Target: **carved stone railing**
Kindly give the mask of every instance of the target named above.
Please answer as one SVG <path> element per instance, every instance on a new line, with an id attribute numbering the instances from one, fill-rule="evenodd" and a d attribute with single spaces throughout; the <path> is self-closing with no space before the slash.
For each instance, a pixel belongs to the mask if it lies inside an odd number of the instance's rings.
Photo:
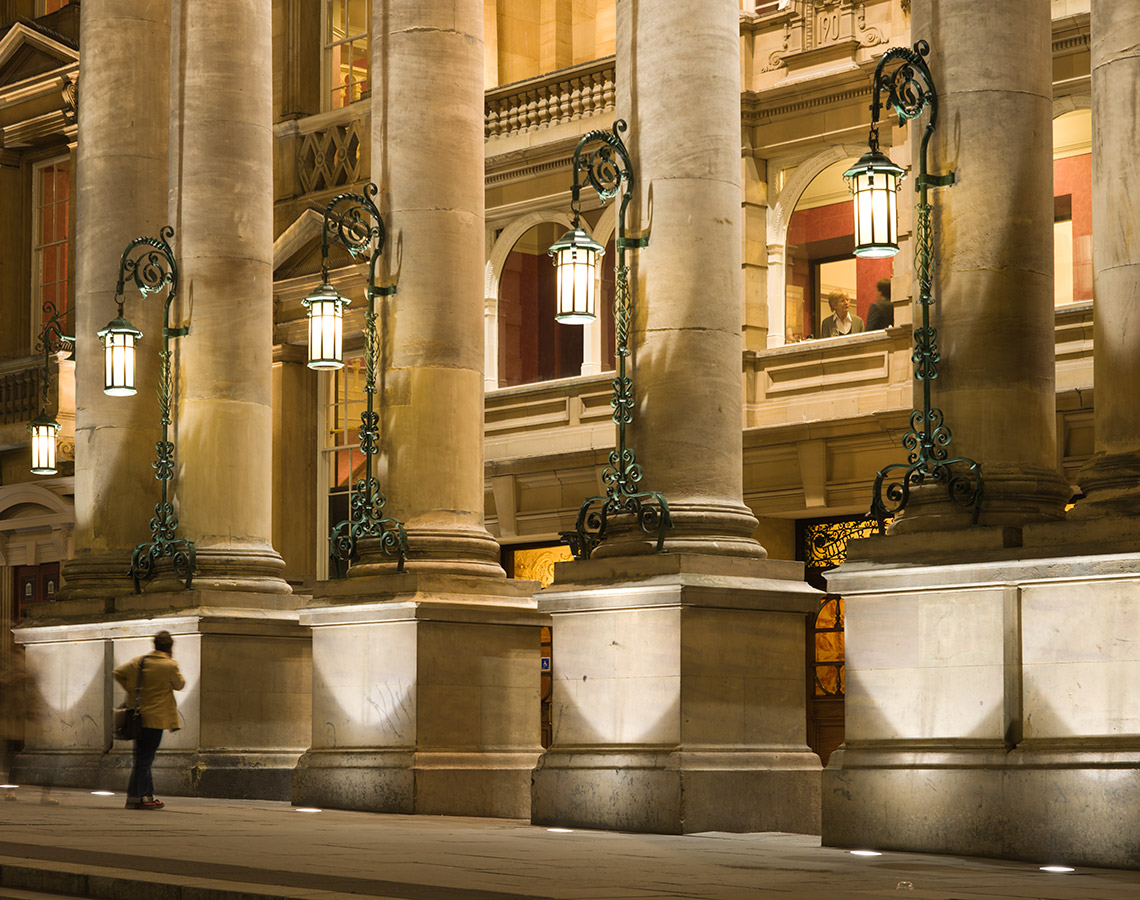
<path id="1" fill-rule="evenodd" d="M 369 160 L 370 108 L 366 101 L 343 108 L 321 113 L 305 118 L 279 122 L 274 129 L 277 145 L 277 200 L 333 191 L 343 186 L 356 184 L 367 178 Z"/>
<path id="2" fill-rule="evenodd" d="M 42 356 L 0 361 L 0 425 L 25 423 L 33 419 L 40 410 L 43 368 Z"/>
<path id="3" fill-rule="evenodd" d="M 615 109 L 615 62 L 613 56 L 549 73 L 538 78 L 513 83 L 487 91 L 485 102 L 485 135 L 488 140 L 520 133 L 532 132 L 596 115 L 610 113 Z"/>

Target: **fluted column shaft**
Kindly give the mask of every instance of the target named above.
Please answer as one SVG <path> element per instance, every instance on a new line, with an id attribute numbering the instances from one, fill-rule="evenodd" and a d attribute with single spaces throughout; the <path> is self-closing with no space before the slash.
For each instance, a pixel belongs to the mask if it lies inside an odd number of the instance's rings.
<path id="1" fill-rule="evenodd" d="M 931 142 L 930 172 L 957 172 L 954 186 L 932 189 L 934 252 L 932 324 L 937 327 L 941 361 L 933 398 L 954 438 L 948 452 L 981 462 L 985 485 L 981 517 L 983 524 L 1013 524 L 1060 515 L 1069 490 L 1057 467 L 1052 234 L 1052 59 L 1049 3 L 992 3 L 982 0 L 915 0 L 911 36 L 930 43 L 929 63 L 938 95 L 938 123 Z M 907 526 L 939 527 L 969 520 L 968 514 L 952 508 L 941 487 L 923 493 L 939 502 L 908 506 Z M 910 124 L 915 171 L 929 112 Z M 902 190 L 914 198 L 909 182 Z"/>
<path id="2" fill-rule="evenodd" d="M 618 112 L 630 122 L 627 138 L 637 179 L 630 217 L 631 231 L 649 231 L 649 247 L 632 253 L 634 296 L 632 376 L 637 404 L 628 439 L 645 471 L 640 487 L 665 494 L 675 525 L 667 540 L 668 548 L 763 557 L 764 549 L 751 538 L 757 522 L 742 500 L 741 136 L 738 4 L 730 0 L 708 0 L 699 4 L 679 4 L 671 0 L 618 0 Z M 620 540 L 599 553 L 622 552 Z M 665 40 L 665 35 L 684 35 L 683 40 Z"/>
<path id="3" fill-rule="evenodd" d="M 120 256 L 129 241 L 143 234 L 156 234 L 166 220 L 168 150 L 170 13 L 168 5 L 147 0 L 106 0 L 85 6 L 81 22 L 81 43 L 84 48 L 75 198 L 76 233 L 76 505 L 75 558 L 64 565 L 65 597 L 110 596 L 131 590 L 126 573 L 133 547 L 149 537 L 148 523 L 160 490 L 151 465 L 160 430 L 155 386 L 157 365 L 146 359 L 137 370 L 138 395 L 130 398 L 107 397 L 103 392 L 103 355 L 96 332 L 116 316 L 114 296 Z M 135 292 L 127 297 L 126 315 L 145 333 L 139 349 L 150 353 L 161 339 L 161 310 L 153 300 L 144 303 Z"/>
<path id="4" fill-rule="evenodd" d="M 171 204 L 181 268 L 181 314 L 189 319 L 190 333 L 177 341 L 181 388 L 177 427 L 177 491 L 183 535 L 197 542 L 198 566 L 195 587 L 287 591 L 281 557 L 272 549 L 272 235 L 273 208 L 271 3 L 267 0 L 233 0 L 223 4 L 178 0 L 176 10 L 175 60 L 182 79 L 174 90 L 175 145 Z"/>
<path id="5" fill-rule="evenodd" d="M 497 544 L 484 527 L 483 422 L 484 105 L 483 96 L 483 3 L 475 0 L 373 0 L 373 179 L 381 186 L 381 208 L 390 230 L 385 265 L 399 292 L 387 301 L 387 367 L 384 375 L 381 479 L 391 505 L 387 511 L 406 522 L 412 554 L 408 569 L 478 572 L 501 576 Z M 367 548 L 362 548 L 362 564 L 354 567 L 355 575 L 372 572 Z"/>
<path id="6" fill-rule="evenodd" d="M 1077 514 L 1090 511 L 1140 513 L 1140 406 L 1136 404 L 1135 387 L 1140 376 L 1140 331 L 1130 324 L 1140 310 L 1140 248 L 1134 236 L 1140 232 L 1140 206 L 1133 198 L 1140 167 L 1136 144 L 1140 117 L 1131 88 L 1140 81 L 1140 7 L 1106 0 L 1093 0 L 1091 11 L 1092 99 L 1092 187 L 1094 302 L 1095 455 L 1078 479 L 1089 498 L 1077 506 Z"/>

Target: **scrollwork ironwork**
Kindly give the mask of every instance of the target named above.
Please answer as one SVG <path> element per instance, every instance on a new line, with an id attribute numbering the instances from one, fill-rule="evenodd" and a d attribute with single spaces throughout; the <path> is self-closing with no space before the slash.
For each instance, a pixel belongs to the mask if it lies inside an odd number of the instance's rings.
<path id="1" fill-rule="evenodd" d="M 175 474 L 175 444 L 171 439 L 173 388 L 171 339 L 189 334 L 189 327 L 170 328 L 171 308 L 177 296 L 179 282 L 177 261 L 170 244 L 175 229 L 168 225 L 161 229 L 158 237 L 144 236 L 131 241 L 122 254 L 116 290 L 119 318 L 123 318 L 124 288 L 131 281 L 143 297 L 165 291 L 163 319 L 163 343 L 159 353 L 157 392 L 160 408 L 161 439 L 155 444 L 156 458 L 152 466 L 161 485 L 160 499 L 150 522 L 151 540 L 139 544 L 134 550 L 128 575 L 132 578 L 135 592 L 141 593 L 141 582 L 153 576 L 160 559 L 169 558 L 174 575 L 183 582 L 183 589 L 190 590 L 196 563 L 196 549 L 193 541 L 177 537 L 178 520 L 170 494 L 170 484 Z"/>
<path id="2" fill-rule="evenodd" d="M 626 214 L 634 185 L 634 174 L 629 153 L 621 137 L 628 127 L 624 120 L 618 120 L 611 131 L 598 130 L 588 133 L 579 142 L 574 153 L 571 201 L 574 228 L 580 226 L 580 192 L 582 175 L 604 203 L 621 193 L 616 232 L 615 352 L 618 369 L 612 383 L 612 420 L 617 427 L 617 447 L 609 454 L 609 464 L 601 473 L 606 494 L 588 498 L 580 507 L 574 531 L 560 533 L 561 540 L 569 545 L 575 559 L 588 559 L 596 547 L 605 540 L 610 518 L 617 515 L 630 516 L 643 533 L 656 536 L 656 552 L 663 552 L 666 533 L 672 526 L 667 500 L 661 492 L 637 490 L 643 474 L 633 449 L 627 446 L 626 428 L 633 420 L 635 401 L 632 378 L 628 373 L 631 354 L 629 345 L 632 305 L 626 249 L 647 246 L 647 237 L 629 238 L 626 234 Z"/>
<path id="3" fill-rule="evenodd" d="M 942 411 L 932 406 L 932 383 L 938 376 L 940 359 L 936 328 L 930 324 L 930 310 L 934 303 L 933 290 L 934 257 L 929 188 L 954 184 L 954 173 L 929 175 L 927 165 L 929 143 L 937 122 L 937 93 L 926 60 L 930 47 L 921 39 L 912 48 L 891 48 L 879 60 L 874 77 L 871 132 L 868 141 L 872 150 L 878 150 L 878 122 L 883 103 L 882 96 L 886 91 L 886 102 L 898 116 L 900 126 L 929 108 L 930 114 L 921 142 L 916 190 L 919 194 L 915 232 L 915 271 L 918 284 L 921 325 L 914 330 L 914 379 L 923 385 L 923 409 L 912 412 L 909 431 L 903 436 L 902 445 L 909 453 L 907 462 L 888 465 L 876 474 L 869 517 L 875 518 L 880 534 L 886 531 L 886 519 L 902 512 L 909 501 L 912 487 L 927 484 L 944 485 L 951 503 L 971 510 L 971 524 L 978 523 L 984 490 L 980 463 L 966 457 L 950 457 L 951 429 L 944 423 Z"/>
<path id="4" fill-rule="evenodd" d="M 364 335 L 366 409 L 362 412 L 359 433 L 360 447 L 365 459 L 365 476 L 357 481 L 351 501 L 349 518 L 336 524 L 331 530 L 329 540 L 331 558 L 351 565 L 358 557 L 358 541 L 374 539 L 383 555 L 396 558 L 398 572 L 404 571 L 409 549 L 405 526 L 400 520 L 382 515 L 387 501 L 374 474 L 374 457 L 380 450 L 380 418 L 375 408 L 379 368 L 380 339 L 375 299 L 395 293 L 395 287 L 380 288 L 376 286 L 377 266 L 386 236 L 383 220 L 373 199 L 378 195 L 378 186 L 369 182 L 361 194 L 344 193 L 333 198 L 325 208 L 322 235 L 322 272 L 324 282 L 328 281 L 329 252 L 332 245 L 341 245 L 354 260 L 366 260 L 369 265 Z"/>

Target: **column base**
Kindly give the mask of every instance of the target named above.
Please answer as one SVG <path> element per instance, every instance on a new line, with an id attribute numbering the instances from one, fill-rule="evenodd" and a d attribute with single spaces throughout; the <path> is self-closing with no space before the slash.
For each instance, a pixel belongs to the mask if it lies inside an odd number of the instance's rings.
<path id="1" fill-rule="evenodd" d="M 168 795 L 289 801 L 294 770 L 301 751 L 209 751 L 164 750 L 160 745 L 152 769 L 156 793 Z M 111 751 L 85 750 L 30 750 L 17 755 L 10 777 L 18 784 L 92 788 L 120 793 L 125 791 L 132 766 L 132 750 L 129 742 L 117 742 Z M 164 734 L 164 742 L 171 737 Z"/>
<path id="2" fill-rule="evenodd" d="M 611 558 L 556 564 L 554 585 L 539 594 L 539 609 L 551 613 L 554 645 L 553 743 L 535 770 L 531 820 L 538 824 L 668 833 L 777 830 L 818 833 L 820 759 L 806 747 L 806 620 L 819 604 L 819 592 L 804 583 L 802 563 L 668 553 L 621 559 Z"/>
<path id="3" fill-rule="evenodd" d="M 1111 516 L 1140 516 L 1140 453 L 1109 454 L 1101 452 L 1095 454 L 1082 468 L 1078 475 L 1078 482 L 1086 496 L 1067 514 L 1070 519 L 1080 520 Z"/>
<path id="4" fill-rule="evenodd" d="M 978 524 L 990 526 L 1014 526 L 1049 520 L 1058 520 L 1064 517 L 1064 507 L 1072 495 L 1072 488 L 1056 469 L 1035 470 L 987 464 L 982 467 L 982 477 L 984 485 Z M 927 484 L 912 489 L 907 507 L 894 521 L 890 532 L 901 534 L 969 528 L 972 524 L 973 510 L 955 503 L 949 499 L 946 485 Z M 967 470 L 961 466 L 954 468 L 954 474 L 964 474 Z"/>
<path id="5" fill-rule="evenodd" d="M 458 528 L 432 529 L 409 526 L 407 533 L 409 553 L 405 566 L 407 572 L 464 575 L 504 579 L 505 573 L 500 562 L 500 546 L 490 533 L 481 528 L 465 529 Z M 348 579 L 395 574 L 397 565 L 395 558 L 382 552 L 378 540 L 364 540 L 358 544 L 359 561 L 348 569 Z"/>
<path id="6" fill-rule="evenodd" d="M 675 748 L 627 748 L 590 746 L 578 748 L 564 747 L 545 753 L 533 776 L 531 822 L 536 825 L 608 829 L 643 833 L 684 834 L 712 831 L 737 832 L 779 831 L 814 834 L 819 832 L 820 757 L 810 751 L 744 752 L 679 751 Z"/>
<path id="7" fill-rule="evenodd" d="M 665 532 L 664 550 L 671 553 L 761 559 L 768 557 L 765 548 L 752 537 L 759 522 L 746 505 L 679 503 L 670 503 L 671 528 Z M 647 534 L 638 527 L 631 515 L 613 517 L 606 539 L 595 550 L 591 557 L 599 559 L 657 554 L 657 531 Z"/>
<path id="8" fill-rule="evenodd" d="M 386 813 L 511 818 L 527 819 L 530 811 L 531 776 L 540 751 L 454 753 L 375 749 L 328 749 L 309 750 L 301 758 L 294 773 L 291 798 L 294 805 L 360 810 Z"/>
<path id="9" fill-rule="evenodd" d="M 292 796 L 294 804 L 398 813 L 524 818 L 529 815 L 531 773 L 540 754 L 540 627 L 550 620 L 538 612 L 532 594 L 538 583 L 469 575 L 410 572 L 399 575 L 350 578 L 318 584 L 312 604 L 301 612 L 301 622 L 312 627 L 314 658 L 312 747 L 301 758 L 294 777 Z"/>
<path id="10" fill-rule="evenodd" d="M 124 789 L 130 766 L 131 744 L 112 740 L 111 709 L 126 698 L 112 680 L 113 668 L 153 649 L 153 636 L 161 629 L 172 633 L 173 653 L 187 684 L 175 694 L 181 728 L 164 732 L 154 769 L 157 789 L 168 793 L 224 797 L 288 800 L 292 771 L 311 734 L 311 640 L 293 608 L 301 601 L 292 595 L 221 591 L 181 591 L 123 596 L 112 601 L 76 600 L 37 605 L 33 614 L 13 632 L 26 649 L 29 670 L 37 675 L 35 689 L 42 700 L 27 727 L 27 749 L 20 757 L 17 770 L 35 782 Z"/>
<path id="11" fill-rule="evenodd" d="M 991 857 L 1046 863 L 1140 869 L 1140 843 L 1135 825 L 1140 804 L 1140 741 L 1108 747 L 1095 741 L 1070 740 L 1051 748 L 1022 746 L 1013 751 L 909 750 L 905 748 L 837 750 L 823 776 L 823 846 Z"/>
<path id="12" fill-rule="evenodd" d="M 132 549 L 102 553 L 78 551 L 73 558 L 61 564 L 61 587 L 56 600 L 115 598 L 133 591 L 133 582 L 128 573 Z"/>

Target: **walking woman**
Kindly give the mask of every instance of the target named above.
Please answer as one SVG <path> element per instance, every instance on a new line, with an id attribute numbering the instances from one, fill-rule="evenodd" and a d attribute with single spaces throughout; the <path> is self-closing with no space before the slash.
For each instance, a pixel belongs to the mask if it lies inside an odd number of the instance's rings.
<path id="1" fill-rule="evenodd" d="M 133 765 L 128 786 L 126 807 L 132 809 L 161 809 L 164 805 L 162 801 L 155 798 L 151 767 L 164 730 L 177 731 L 180 727 L 174 692 L 185 687 L 185 680 L 172 656 L 173 640 L 169 632 L 162 630 L 153 637 L 155 650 L 114 668 L 113 677 L 127 693 L 128 703 L 134 698 L 137 683 L 142 685 L 139 694 L 139 709 L 141 717 L 141 730 L 134 747 Z"/>

